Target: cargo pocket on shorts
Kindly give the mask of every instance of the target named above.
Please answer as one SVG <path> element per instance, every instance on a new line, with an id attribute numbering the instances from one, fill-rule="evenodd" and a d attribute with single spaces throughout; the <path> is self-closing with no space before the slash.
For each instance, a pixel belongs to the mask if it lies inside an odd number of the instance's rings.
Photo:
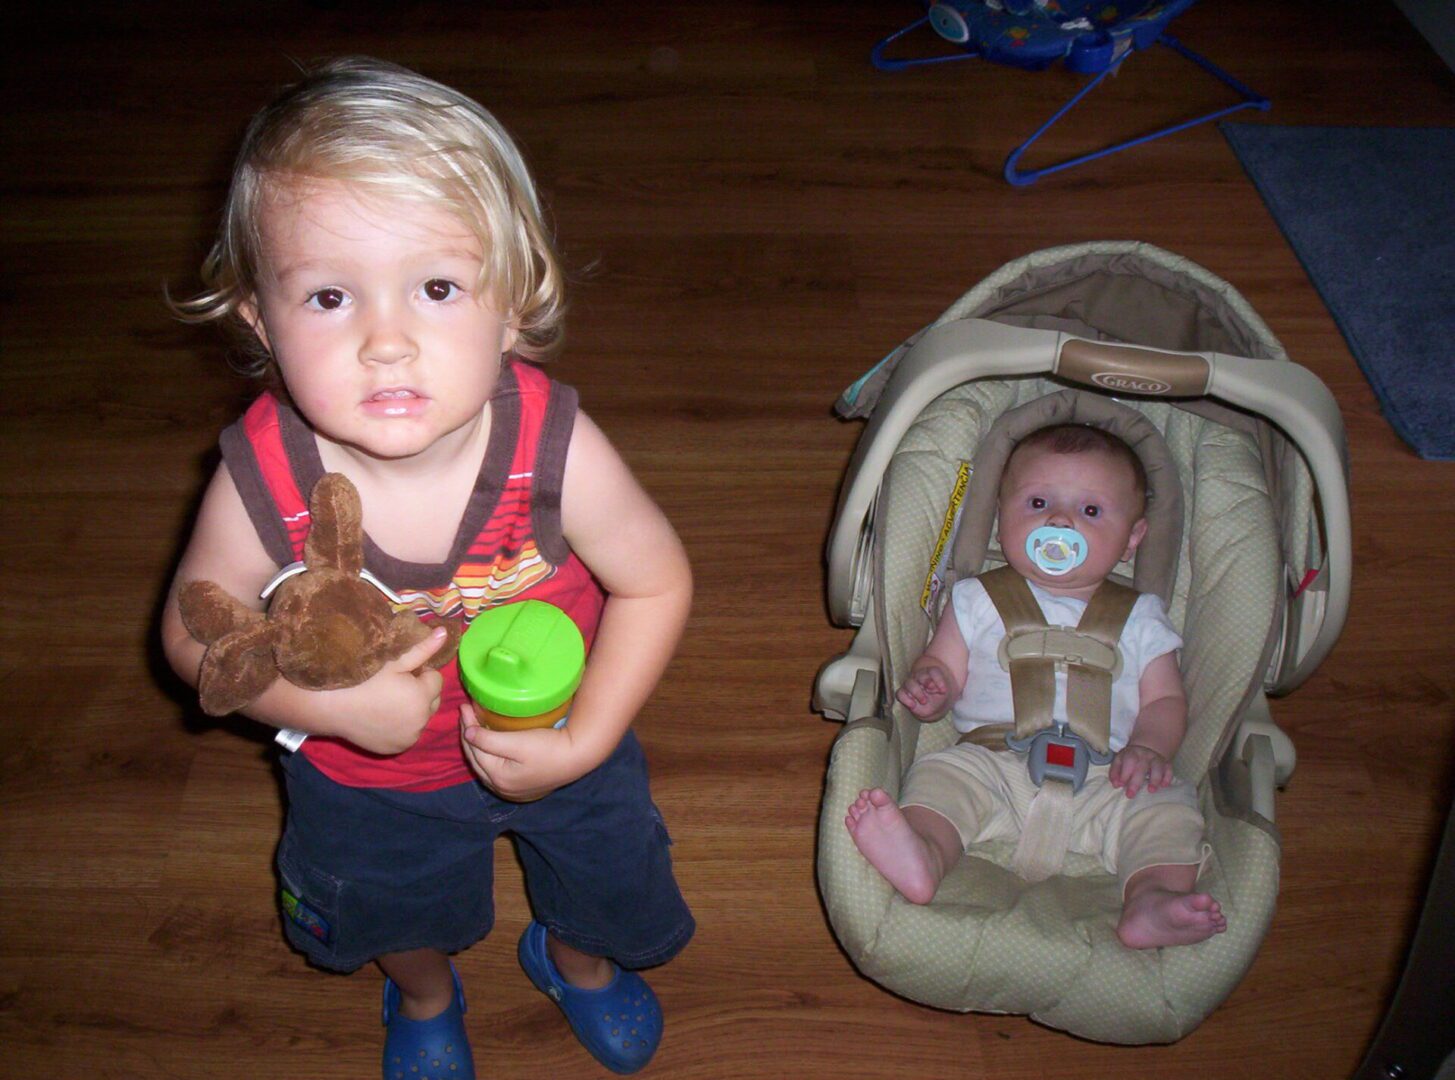
<path id="1" fill-rule="evenodd" d="M 298 947 L 310 955 L 324 958 L 333 956 L 339 936 L 339 901 L 341 881 L 314 869 L 299 858 L 290 837 L 285 834 L 277 855 L 277 865 L 281 881 L 279 900 L 287 936 Z"/>

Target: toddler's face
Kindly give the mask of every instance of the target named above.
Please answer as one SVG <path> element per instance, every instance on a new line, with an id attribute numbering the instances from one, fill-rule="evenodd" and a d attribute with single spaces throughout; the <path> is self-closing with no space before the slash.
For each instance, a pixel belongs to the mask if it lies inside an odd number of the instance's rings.
<path id="1" fill-rule="evenodd" d="M 307 180 L 281 189 L 265 204 L 261 225 L 263 264 L 256 301 L 242 311 L 276 361 L 292 399 L 315 430 L 332 441 L 372 457 L 395 460 L 414 457 L 466 430 L 480 417 L 498 378 L 501 354 L 513 344 L 515 335 L 478 288 L 483 255 L 476 236 L 446 211 L 427 204 L 361 199 L 353 186 L 341 181 Z"/>
<path id="2" fill-rule="evenodd" d="M 1009 563 L 1023 576 L 1055 594 L 1089 594 L 1121 561 L 1130 557 L 1147 531 L 1131 470 L 1126 463 L 1100 450 L 1063 454 L 1039 446 L 1014 453 L 1002 483 L 999 501 L 999 541 Z M 1070 572 L 1057 576 L 1042 571 L 1025 552 L 1028 535 L 1043 526 L 1077 529 L 1089 542 L 1086 560 Z"/>

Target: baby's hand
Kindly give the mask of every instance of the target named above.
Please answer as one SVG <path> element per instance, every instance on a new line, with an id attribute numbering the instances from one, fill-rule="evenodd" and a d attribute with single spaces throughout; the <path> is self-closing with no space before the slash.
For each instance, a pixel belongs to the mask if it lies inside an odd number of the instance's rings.
<path id="1" fill-rule="evenodd" d="M 914 669 L 896 694 L 896 699 L 920 720 L 934 720 L 943 715 L 947 707 L 950 690 L 950 683 L 943 669 L 935 663 L 921 664 Z"/>
<path id="2" fill-rule="evenodd" d="M 437 670 L 418 671 L 443 645 L 447 636 L 443 628 L 437 628 L 431 635 L 385 665 L 372 677 L 355 687 L 321 692 L 331 696 L 329 708 L 346 721 L 328 733 L 345 739 L 362 749 L 379 755 L 395 755 L 411 748 L 417 741 L 431 717 L 439 708 L 443 678 Z"/>
<path id="3" fill-rule="evenodd" d="M 1172 766 L 1160 753 L 1139 744 L 1129 744 L 1115 755 L 1107 776 L 1114 787 L 1125 788 L 1128 799 L 1135 797 L 1144 784 L 1150 794 L 1170 785 L 1174 779 Z"/>

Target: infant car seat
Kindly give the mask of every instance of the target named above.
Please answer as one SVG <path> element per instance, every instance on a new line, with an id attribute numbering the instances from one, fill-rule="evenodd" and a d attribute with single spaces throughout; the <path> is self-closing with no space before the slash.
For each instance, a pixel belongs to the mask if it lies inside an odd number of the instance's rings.
<path id="1" fill-rule="evenodd" d="M 818 838 L 818 879 L 833 930 L 859 970 L 895 993 L 944 1009 L 1019 1014 L 1087 1038 L 1114 1043 L 1171 1042 L 1191 1031 L 1228 995 L 1251 963 L 1272 917 L 1281 857 L 1272 796 L 1293 769 L 1293 746 L 1271 721 L 1266 695 L 1286 693 L 1304 681 L 1333 647 L 1347 612 L 1351 562 L 1343 426 L 1331 394 L 1314 375 L 1295 364 L 1237 291 L 1201 267 L 1148 244 L 1103 242 L 1039 251 L 993 273 L 846 392 L 839 412 L 869 419 L 846 475 L 827 549 L 830 617 L 859 629 L 847 653 L 827 663 L 816 684 L 815 707 L 847 724 L 832 749 Z M 1064 421 L 1095 423 L 1123 433 L 1149 467 L 1149 538 L 1115 577 L 1162 596 L 1185 641 L 1180 660 L 1189 700 L 1189 730 L 1173 764 L 1178 775 L 1196 785 L 1213 854 L 1198 884 L 1220 900 L 1228 931 L 1192 946 L 1129 950 L 1114 936 L 1121 904 L 1116 879 L 1093 858 L 1069 853 L 1061 875 L 1030 885 L 1009 870 L 1013 842 L 975 845 L 924 907 L 905 902 L 860 855 L 843 825 L 844 811 L 861 789 L 881 786 L 896 796 L 909 764 L 957 738 L 949 718 L 924 725 L 895 702 L 893 692 L 923 648 L 954 581 L 1005 561 L 993 543 L 996 481 L 1010 443 L 1037 427 Z"/>

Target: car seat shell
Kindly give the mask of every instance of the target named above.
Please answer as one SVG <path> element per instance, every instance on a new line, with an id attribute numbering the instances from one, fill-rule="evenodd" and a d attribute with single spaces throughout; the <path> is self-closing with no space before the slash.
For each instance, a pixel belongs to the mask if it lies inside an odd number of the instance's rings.
<path id="1" fill-rule="evenodd" d="M 1186 505 L 1168 613 L 1184 632 L 1183 666 L 1193 720 L 1175 763 L 1179 775 L 1196 781 L 1213 855 L 1200 884 L 1219 898 L 1229 916 L 1228 932 L 1190 947 L 1141 951 L 1125 949 L 1114 935 L 1121 900 L 1114 879 L 1089 857 L 1069 855 L 1063 876 L 1030 886 L 1008 870 L 1012 844 L 978 845 L 945 880 L 932 905 L 906 903 L 859 855 L 842 824 L 843 811 L 862 788 L 881 786 L 896 795 L 908 764 L 956 738 L 949 720 L 923 726 L 893 702 L 890 692 L 924 644 L 937 609 L 919 604 L 946 520 L 946 498 L 987 432 L 1005 412 L 1067 391 L 1041 354 L 1070 337 L 1167 349 L 1192 348 L 1239 358 L 1261 375 L 1300 373 L 1287 386 L 1273 377 L 1269 394 L 1328 395 L 1320 383 L 1288 361 L 1277 341 L 1232 287 L 1196 265 L 1145 244 L 1109 242 L 1037 252 L 994 273 L 854 389 L 846 406 L 871 420 L 851 463 L 830 543 L 830 605 L 839 621 L 863 620 L 851 649 L 819 680 L 818 706 L 849 721 L 832 750 L 820 828 L 817 870 L 829 920 L 850 958 L 869 977 L 905 997 L 942 1008 L 1020 1014 L 1087 1038 L 1116 1043 L 1172 1042 L 1194 1028 L 1238 985 L 1267 929 L 1277 893 L 1280 841 L 1271 817 L 1276 745 L 1287 742 L 1267 718 L 1265 689 L 1292 689 L 1336 638 L 1348 599 L 1347 513 L 1341 425 L 1331 399 L 1278 426 L 1210 401 L 1117 394 L 1161 432 L 1175 462 Z M 988 369 L 919 394 L 965 340 L 993 341 Z M 1290 593 L 1312 570 L 1322 581 L 1323 603 Z M 843 557 L 847 536 L 869 568 Z M 1319 429 L 1308 447 L 1289 428 Z M 868 475 L 869 501 L 855 486 Z M 886 415 L 909 410 L 908 423 Z"/>

